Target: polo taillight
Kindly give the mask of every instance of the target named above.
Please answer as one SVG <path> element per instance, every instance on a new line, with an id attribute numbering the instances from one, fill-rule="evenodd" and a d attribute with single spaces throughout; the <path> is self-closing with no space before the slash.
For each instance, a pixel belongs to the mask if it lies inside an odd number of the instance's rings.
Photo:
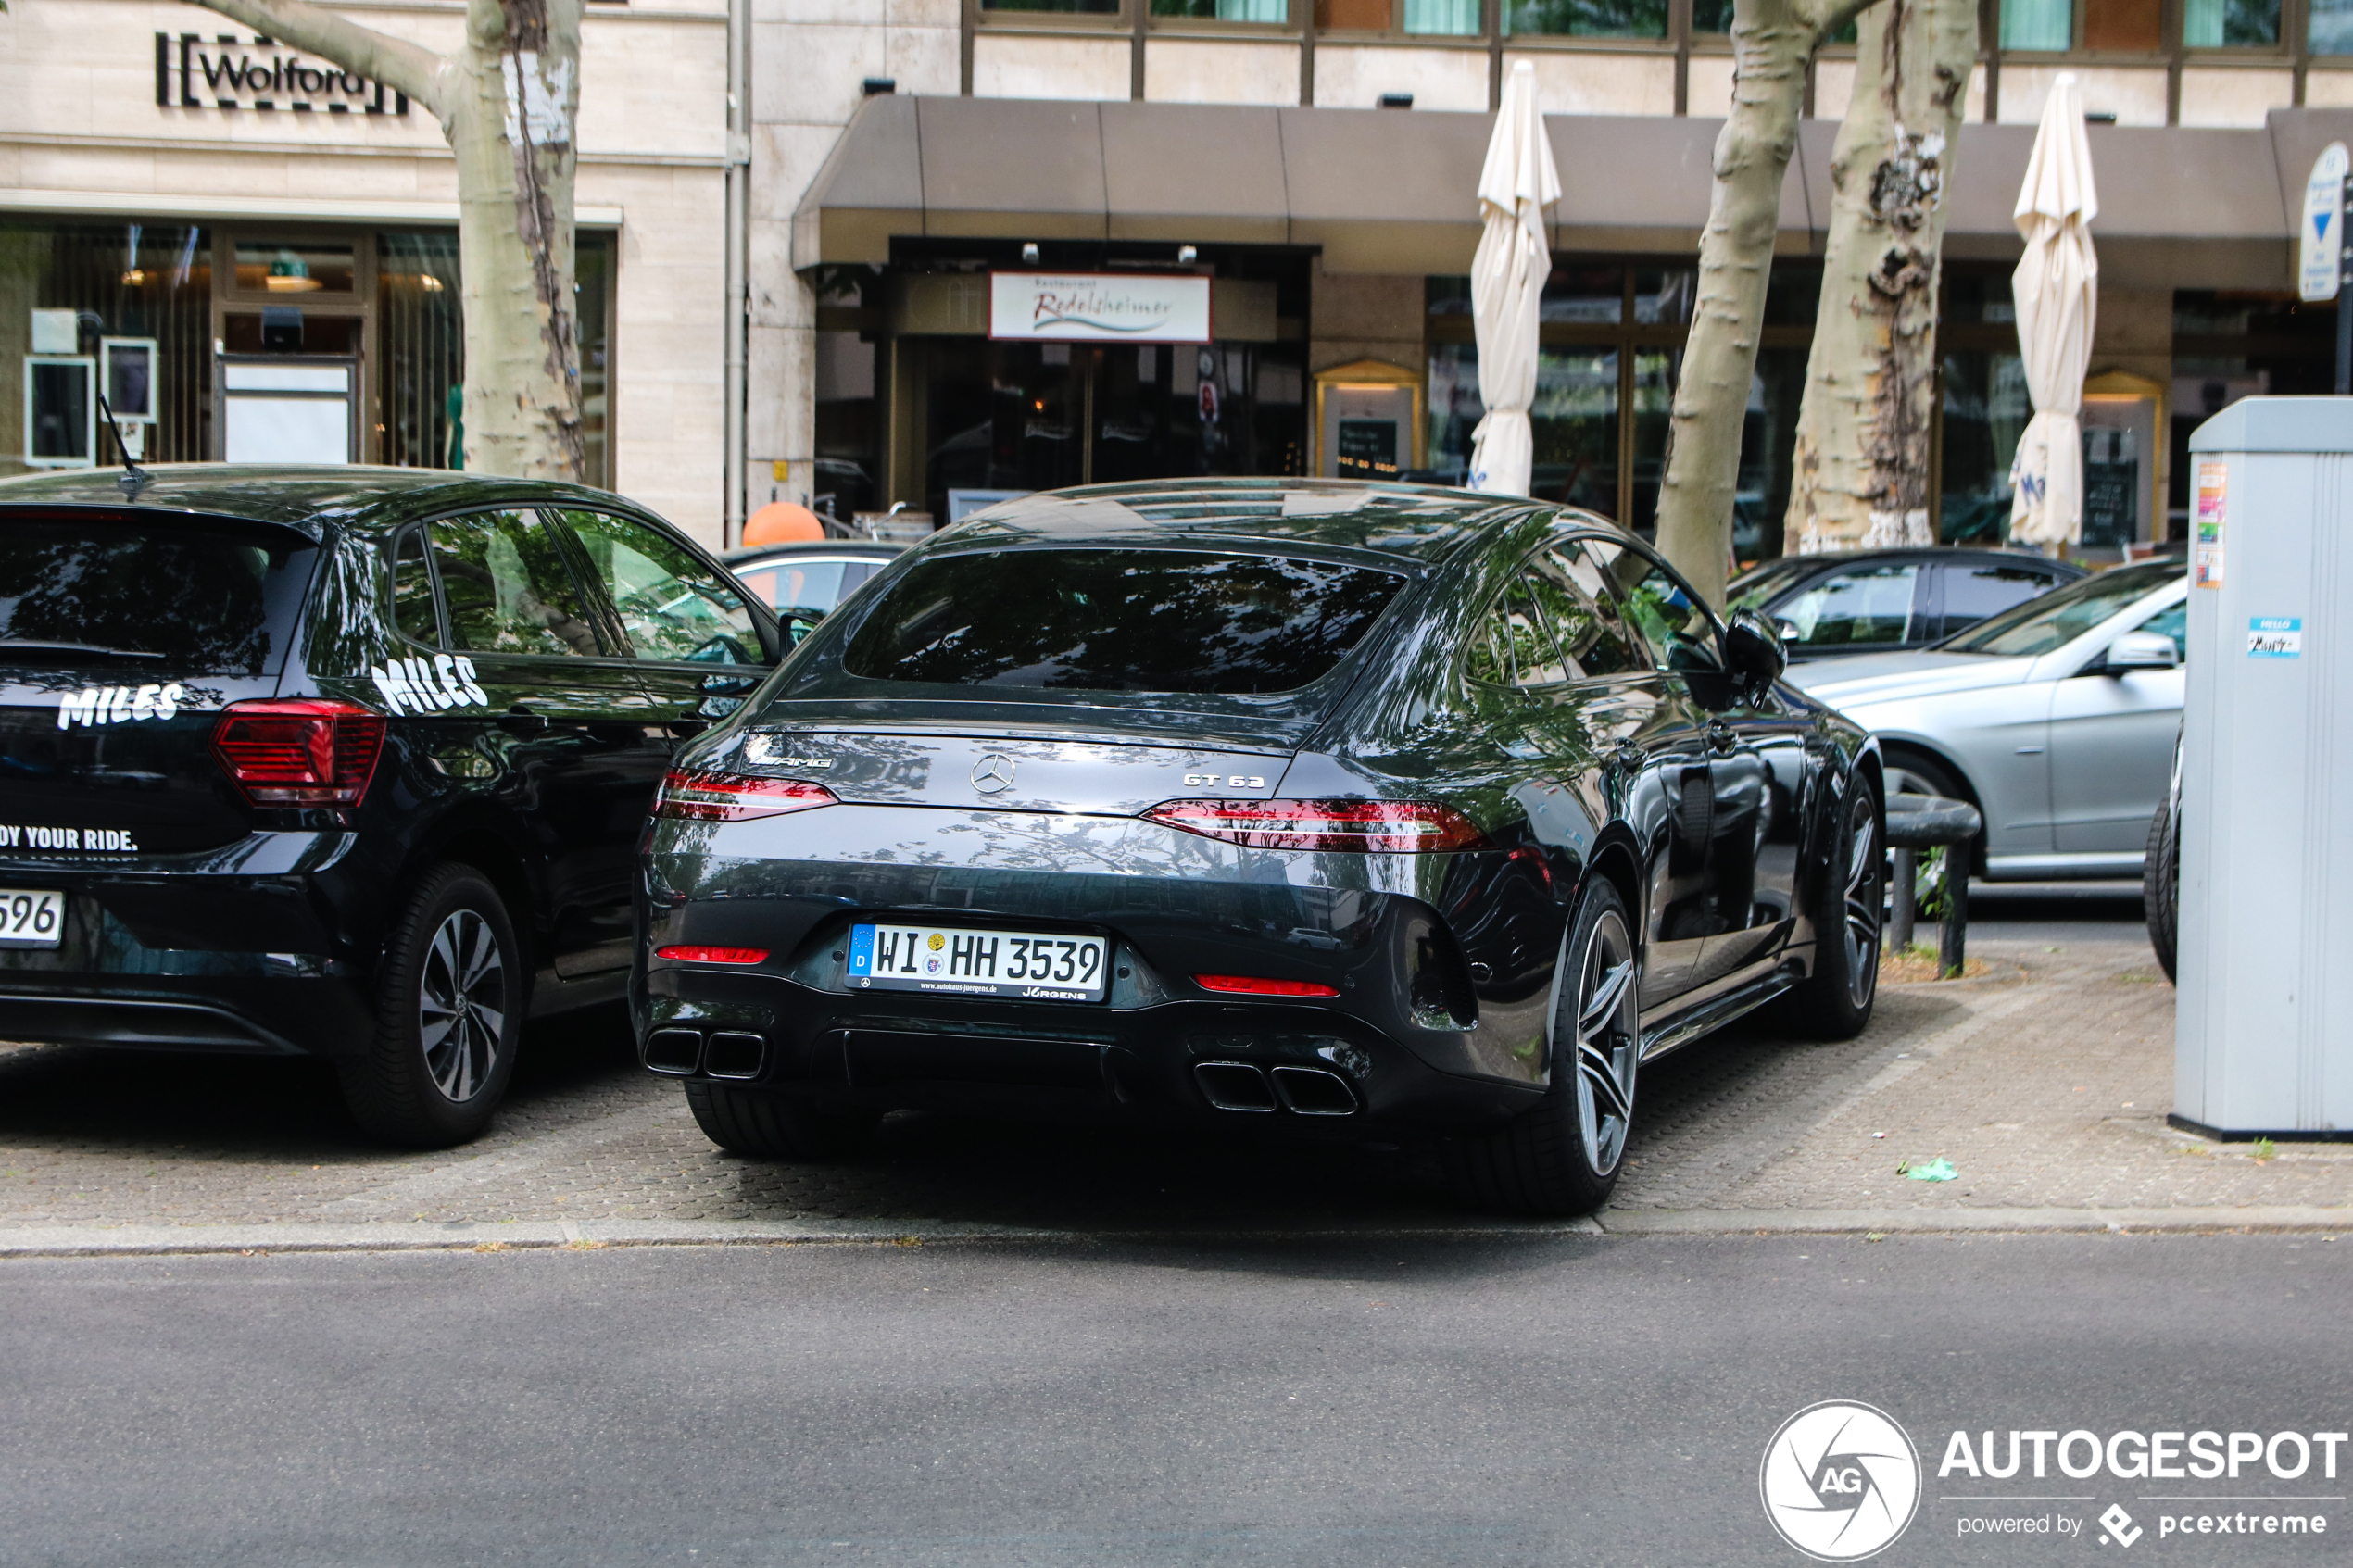
<path id="1" fill-rule="evenodd" d="M 258 806 L 355 807 L 361 800 L 375 770 L 385 730 L 385 718 L 351 703 L 324 699 L 276 699 L 236 702 L 220 712 L 211 742 L 220 764 L 253 803 Z"/>
<path id="2" fill-rule="evenodd" d="M 774 816 L 837 803 L 837 797 L 822 784 L 808 781 L 761 777 L 708 771 L 673 771 L 666 776 L 653 808 L 654 817 L 696 821 L 736 822 Z"/>
<path id="3" fill-rule="evenodd" d="M 1254 848 L 1408 853 L 1455 851 L 1488 847 L 1488 841 L 1473 822 L 1451 808 L 1432 803 L 1312 799 L 1232 800 L 1205 799 L 1167 801 L 1143 813 L 1146 820 Z"/>

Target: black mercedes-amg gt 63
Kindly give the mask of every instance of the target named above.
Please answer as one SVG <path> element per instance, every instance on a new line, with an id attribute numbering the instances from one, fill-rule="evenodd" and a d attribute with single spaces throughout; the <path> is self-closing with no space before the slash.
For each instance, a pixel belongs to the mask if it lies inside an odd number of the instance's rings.
<path id="1" fill-rule="evenodd" d="M 1520 1212 L 1579 1213 L 1604 1201 L 1621 1167 L 1642 1063 L 1770 1001 L 1800 1030 L 1843 1038 L 1865 1027 L 1876 995 L 1883 836 L 1880 758 L 1867 734 L 1781 683 L 1779 640 L 1753 617 L 1722 622 L 1637 538 L 1591 515 L 1546 504 L 1408 486 L 1261 479 L 1089 487 L 1002 503 L 910 550 L 802 643 L 736 715 L 680 752 L 642 850 L 640 965 L 633 989 L 645 1065 L 683 1079 L 694 1114 L 716 1144 L 749 1157 L 850 1157 L 888 1110 L 1182 1118 L 1439 1141 L 1470 1201 Z"/>

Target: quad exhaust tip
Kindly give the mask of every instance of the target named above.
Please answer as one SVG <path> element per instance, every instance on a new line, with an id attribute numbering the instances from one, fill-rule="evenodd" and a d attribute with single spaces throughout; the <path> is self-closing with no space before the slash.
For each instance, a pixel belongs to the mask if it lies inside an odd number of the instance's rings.
<path id="1" fill-rule="evenodd" d="M 1195 1064 L 1196 1082 L 1213 1108 L 1259 1115 L 1285 1110 L 1302 1116 L 1345 1116 L 1354 1114 L 1361 1107 L 1351 1084 L 1338 1074 L 1317 1068 L 1277 1066 L 1269 1073 L 1250 1062 L 1209 1061 Z"/>
<path id="2" fill-rule="evenodd" d="M 715 1032 L 707 1036 L 696 1030 L 665 1029 L 654 1031 L 648 1036 L 643 1060 L 648 1070 L 660 1074 L 686 1077 L 699 1071 L 711 1078 L 742 1081 L 758 1079 L 763 1067 L 767 1042 L 762 1035 L 741 1032 Z"/>

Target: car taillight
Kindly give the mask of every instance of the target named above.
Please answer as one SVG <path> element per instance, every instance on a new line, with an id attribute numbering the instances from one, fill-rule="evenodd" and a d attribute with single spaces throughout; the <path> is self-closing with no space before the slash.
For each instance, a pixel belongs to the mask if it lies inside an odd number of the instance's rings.
<path id="1" fill-rule="evenodd" d="M 665 947 L 655 949 L 654 957 L 662 960 L 741 965 L 759 964 L 768 958 L 768 949 L 689 945 Z"/>
<path id="2" fill-rule="evenodd" d="M 384 717 L 353 704 L 321 698 L 236 702 L 221 711 L 211 742 L 221 765 L 255 805 L 349 807 L 360 802 L 375 770 L 385 730 Z"/>
<path id="3" fill-rule="evenodd" d="M 1454 851 L 1488 847 L 1488 840 L 1471 822 L 1451 808 L 1431 803 L 1279 799 L 1276 800 L 1181 800 L 1165 802 L 1142 814 L 1150 821 L 1251 847 L 1404 853 Z"/>
<path id="4" fill-rule="evenodd" d="M 1336 997 L 1340 994 L 1336 987 L 1317 983 L 1266 978 L 1202 973 L 1192 976 L 1197 985 L 1209 991 L 1227 994 L 1295 997 Z"/>
<path id="5" fill-rule="evenodd" d="M 757 777 L 708 771 L 673 771 L 665 777 L 652 811 L 655 817 L 697 821 L 734 822 L 774 816 L 838 803 L 837 797 L 822 784 L 802 780 Z"/>

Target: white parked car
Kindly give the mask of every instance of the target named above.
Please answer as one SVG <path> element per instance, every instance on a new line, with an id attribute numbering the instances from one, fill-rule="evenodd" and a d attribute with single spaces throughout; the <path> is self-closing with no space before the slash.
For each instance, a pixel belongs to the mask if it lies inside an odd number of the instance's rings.
<path id="1" fill-rule="evenodd" d="M 2180 561 L 2155 561 L 2108 571 L 2054 589 L 1928 649 L 1821 660 L 1792 667 L 1785 678 L 1873 732 L 1881 739 L 1893 789 L 1939 794 L 1974 802 L 1985 819 L 1978 872 L 1994 881 L 2140 876 L 2153 812 L 2166 793 L 2184 690 L 2187 579 Z"/>

